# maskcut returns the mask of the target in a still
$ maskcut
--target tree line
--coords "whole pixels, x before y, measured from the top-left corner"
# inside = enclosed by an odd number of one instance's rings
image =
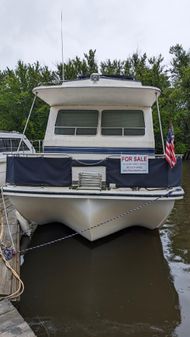
[[[184,50],[180,44],[170,47],[171,61],[169,66],[164,65],[164,59],[161,54],[157,57],[148,57],[146,53],[142,54],[134,53],[125,60],[108,60],[98,63],[96,59],[96,50],[90,50],[84,54],[83,58],[76,57],[67,61],[64,65],[64,80],[71,80],[76,79],[80,76],[83,77],[90,76],[91,73],[98,72],[105,75],[121,75],[141,81],[143,85],[154,86],[160,88],[162,93],[159,99],[163,130],[165,139],[170,122],[173,124],[175,133],[175,142],[176,152],[183,153],[190,148],[190,52]],[[32,89],[40,84],[53,83],[60,83],[62,79],[62,64],[57,64],[56,69],[52,70],[45,66],[41,66],[39,62],[32,64],[26,64],[19,60],[15,69],[6,68],[5,70],[0,71],[0,129],[10,131],[14,130],[22,133],[33,99]],[[27,130],[26,134],[29,139],[43,139],[47,123],[49,107],[38,98],[35,105]],[[157,116],[156,106],[153,106],[153,112],[154,126],[156,142],[156,149],[158,153],[162,151],[158,119]]]

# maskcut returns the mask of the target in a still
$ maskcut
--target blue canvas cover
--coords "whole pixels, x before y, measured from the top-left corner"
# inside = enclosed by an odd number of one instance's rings
[[[120,159],[116,159],[108,158],[106,161],[106,182],[108,186],[111,182],[112,183],[116,184],[116,187],[129,187],[134,188],[132,187],[157,188],[161,188],[159,187],[166,188],[173,187],[181,185],[182,167],[182,159],[180,158],[177,159],[177,163],[174,168],[171,168],[164,158],[149,159],[149,174],[121,174],[120,169]]]
[[[31,157],[7,156],[7,165],[6,182],[10,184],[24,186],[72,186],[72,166],[77,166],[80,164],[71,158]],[[167,188],[181,185],[182,167],[182,162],[181,158],[177,158],[177,164],[172,170],[164,158],[149,159],[149,174],[121,174],[120,165],[120,159],[107,158],[104,162],[101,162],[101,166],[106,166],[106,184],[108,187],[110,183],[116,184],[116,187],[128,187],[135,188],[133,187],[156,188]],[[84,163],[84,167],[89,165]]]
[[[71,158],[62,158],[40,157],[27,157],[7,156],[7,163],[6,182],[10,184],[25,186],[70,186],[72,182],[72,174],[71,170],[72,160]]]

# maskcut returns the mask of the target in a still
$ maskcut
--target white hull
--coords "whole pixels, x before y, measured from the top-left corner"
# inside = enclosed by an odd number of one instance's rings
[[[19,193],[17,185],[17,191],[13,192],[13,188],[5,187],[4,190],[5,195],[8,195],[18,211],[28,220],[32,221],[38,224],[42,224],[54,222],[60,222],[65,224],[89,240],[93,241],[106,236],[123,229],[132,226],[142,226],[151,229],[159,228],[165,221],[171,212],[174,205],[175,200],[182,197],[178,193],[169,197],[165,196],[169,191],[162,191],[162,197],[159,197],[158,190],[154,195],[147,192],[140,192],[139,196],[135,196],[136,192],[126,196],[126,192],[112,192],[102,193],[98,191],[81,192],[81,191],[74,192],[71,190],[64,194],[60,190],[54,193],[47,188],[42,188],[40,194],[40,189],[33,194],[31,189],[29,195],[25,188],[25,192]],[[182,188],[180,192],[182,196]]]
[[[6,158],[0,158],[0,186],[4,185],[5,184],[6,170]]]

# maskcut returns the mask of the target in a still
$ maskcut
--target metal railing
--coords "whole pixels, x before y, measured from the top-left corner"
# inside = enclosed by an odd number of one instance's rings
[[[37,153],[42,153],[44,149],[43,146],[43,140],[39,139],[41,140],[31,140],[31,143]]]

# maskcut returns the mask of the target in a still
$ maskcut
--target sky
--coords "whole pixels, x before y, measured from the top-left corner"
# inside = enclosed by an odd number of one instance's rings
[[[146,52],[149,57],[162,55],[164,58],[164,62],[167,66],[171,59],[169,52],[170,47],[178,43],[182,45],[185,50],[189,52],[190,44],[190,21],[189,17],[190,9],[190,0],[161,0],[157,1],[149,0],[0,0],[0,69],[15,68],[19,59],[27,63],[32,63],[39,61],[41,65],[47,65],[50,69],[54,69],[57,63],[61,63],[61,25],[63,34],[63,48],[64,62],[77,56],[81,58],[91,49],[96,50],[96,59],[99,63],[108,59],[124,60],[135,52],[137,52],[141,55]],[[61,11],[62,13],[62,26],[61,23]]]

